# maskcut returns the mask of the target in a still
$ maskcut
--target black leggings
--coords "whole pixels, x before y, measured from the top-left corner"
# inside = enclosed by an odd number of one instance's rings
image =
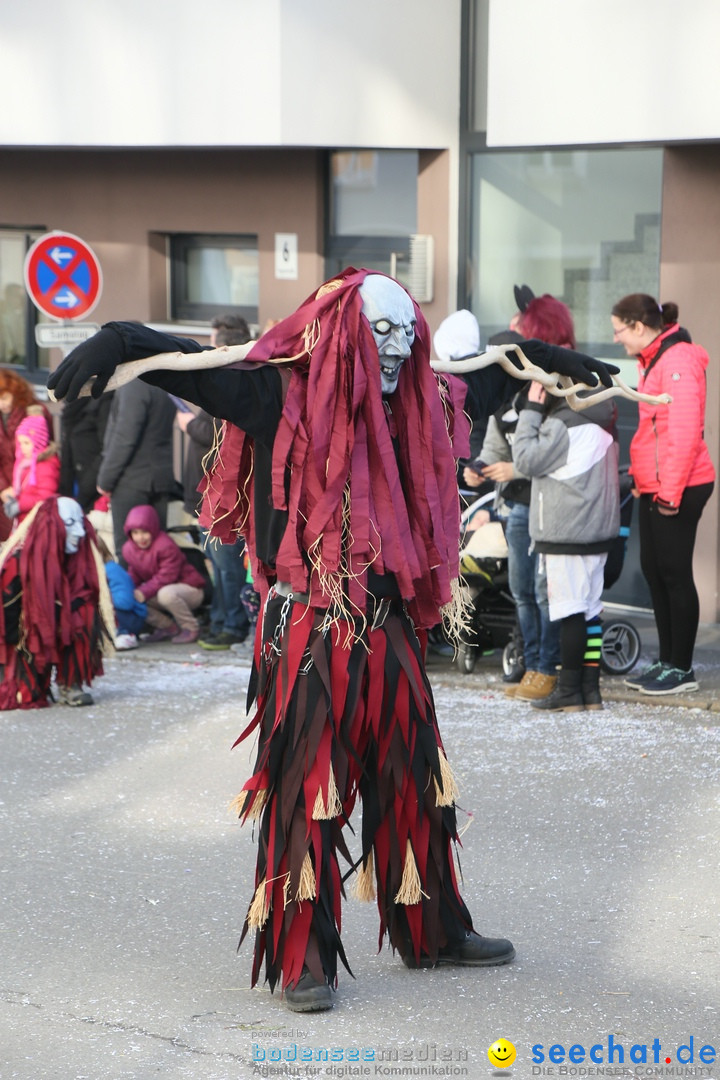
[[[692,562],[698,523],[705,505],[713,491],[713,483],[685,488],[678,514],[670,516],[661,515],[652,495],[644,494],[639,498],[639,526],[641,567],[650,589],[659,641],[659,660],[685,671],[691,670],[694,648],[699,620],[699,602],[694,580]]]

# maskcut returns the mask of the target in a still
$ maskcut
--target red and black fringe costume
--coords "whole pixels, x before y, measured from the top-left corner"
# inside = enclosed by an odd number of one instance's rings
[[[295,985],[306,964],[316,979],[336,984],[337,956],[348,966],[340,938],[343,887],[338,852],[352,865],[342,832],[359,794],[364,803],[359,888],[367,897],[375,877],[381,932],[401,954],[436,958],[440,948],[472,927],[470,916],[458,892],[451,847],[457,838],[452,775],[444,755],[423,660],[424,634],[451,604],[457,571],[460,528],[455,459],[467,454],[468,425],[462,410],[464,387],[456,379],[438,380],[429,366],[429,328],[416,305],[416,340],[393,395],[382,398],[377,349],[358,290],[368,272],[348,269],[260,339],[247,361],[288,360],[284,406],[272,450],[272,505],[288,514],[273,566],[257,557],[254,440],[228,423],[207,488],[201,522],[226,542],[239,533],[246,537],[255,584],[267,605],[256,643],[255,713],[238,742],[258,731],[259,743],[255,769],[237,802],[242,818],[261,818],[255,893],[242,932],[256,931],[253,986],[263,963],[270,987]]]
[[[27,519],[28,528],[20,530],[6,542],[0,566],[0,588],[2,592],[2,609],[0,613],[0,665],[4,666],[0,692],[0,710],[41,708],[47,707],[53,670],[58,684],[65,687],[92,683],[93,678],[102,673],[102,641],[104,628],[99,609],[100,589],[99,568],[102,562],[95,546],[95,535],[91,524],[85,519],[86,534],[74,555],[65,553],[65,527],[58,514],[56,498],[50,498],[37,505]]]

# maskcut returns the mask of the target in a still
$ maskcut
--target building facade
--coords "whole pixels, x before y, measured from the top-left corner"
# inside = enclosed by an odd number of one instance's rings
[[[609,329],[609,307],[626,292],[645,291],[679,303],[682,322],[715,358],[720,350],[714,299],[720,268],[720,80],[703,57],[720,30],[720,11],[700,0],[687,0],[680,15],[673,0],[547,0],[401,0],[391,5],[369,0],[360,8],[320,0],[206,0],[201,14],[186,0],[128,1],[112,14],[87,0],[67,0],[61,9],[43,0],[2,13],[0,94],[13,105],[0,112],[0,363],[15,364],[40,384],[61,353],[36,346],[34,323],[44,320],[27,298],[22,275],[26,251],[37,237],[53,229],[76,234],[93,248],[102,266],[104,287],[91,321],[134,318],[204,338],[213,315],[232,307],[258,328],[293,309],[320,281],[347,264],[391,271],[417,295],[432,329],[458,305],[475,311],[486,339],[513,315],[514,283],[564,298],[574,314],[579,347],[603,358],[620,359]],[[715,496],[703,516],[697,554],[704,620],[718,619],[718,504]],[[716,363],[708,373],[707,439],[718,462],[720,381]],[[633,554],[611,599],[644,606],[644,585]],[[635,421],[632,409],[622,406],[621,425],[625,449]]]

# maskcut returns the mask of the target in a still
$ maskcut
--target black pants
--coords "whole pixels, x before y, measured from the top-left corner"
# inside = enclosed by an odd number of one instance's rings
[[[639,526],[641,567],[650,589],[659,641],[659,659],[686,672],[691,666],[699,619],[699,599],[693,576],[692,560],[698,524],[705,505],[712,493],[714,485],[711,483],[685,488],[678,514],[670,516],[662,515],[651,494],[642,495],[639,500]]]

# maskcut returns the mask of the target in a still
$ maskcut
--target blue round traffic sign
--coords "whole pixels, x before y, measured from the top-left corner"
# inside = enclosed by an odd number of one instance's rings
[[[98,302],[102,289],[102,275],[98,260],[91,248],[78,237],[72,234],[58,231],[45,234],[32,245],[26,256],[24,270],[26,288],[34,304],[47,315],[64,320],[75,320],[84,317]]]

